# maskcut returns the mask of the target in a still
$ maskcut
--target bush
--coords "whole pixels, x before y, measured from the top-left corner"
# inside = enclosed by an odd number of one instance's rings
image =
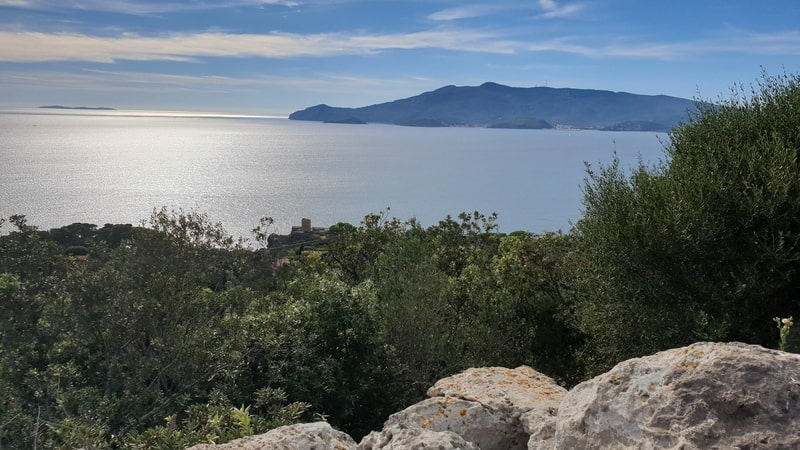
[[[618,361],[699,340],[737,340],[764,345],[775,344],[772,317],[789,315],[800,307],[800,167],[797,160],[800,149],[800,81],[796,76],[764,77],[747,95],[741,88],[732,98],[715,105],[700,103],[698,113],[672,131],[666,150],[667,161],[650,168],[639,165],[627,176],[617,162],[596,172],[590,171],[584,192],[585,213],[574,229],[578,247],[569,257],[576,277],[572,298],[577,326],[591,337],[583,358],[591,374],[604,370]]]

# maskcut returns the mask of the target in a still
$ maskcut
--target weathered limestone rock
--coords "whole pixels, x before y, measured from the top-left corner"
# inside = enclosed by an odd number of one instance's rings
[[[529,433],[534,432],[541,435],[536,440],[544,440],[553,434],[553,420],[560,401],[566,392],[551,379],[526,366],[513,369],[493,367],[487,368],[470,369],[454,376],[440,380],[428,392],[429,398],[389,417],[384,426],[383,434],[390,433],[392,429],[400,428],[409,433],[415,431],[452,432],[483,450],[501,449],[505,450],[524,449],[528,447]],[[366,446],[372,442],[388,442],[386,437],[381,438],[373,433],[369,442],[363,439],[359,449],[382,448]]]
[[[397,424],[387,426],[380,432],[373,432],[366,436],[358,446],[358,450],[419,450],[426,449],[449,450],[480,450],[475,444],[466,441],[460,436],[450,431],[435,431],[416,427],[410,428]]]
[[[774,449],[800,449],[800,355],[737,343],[699,343],[623,362],[607,373],[579,385],[568,393],[549,378],[525,366],[514,369],[494,368],[471,369],[437,382],[428,392],[429,398],[389,417],[381,431],[369,433],[357,447],[352,439],[323,422],[282,427],[264,434],[217,445],[197,445],[190,450],[245,449],[395,450],[416,449],[467,450],[518,449],[539,450],[593,448],[614,449]]]
[[[719,449],[800,448],[800,355],[781,352],[739,343],[700,343],[623,362],[608,372],[575,387],[564,398],[559,408],[554,448],[653,449],[670,448],[687,450],[715,448]]]
[[[558,407],[551,407],[543,406],[532,410],[522,415],[520,419],[524,430],[529,436],[527,450],[550,450],[554,448],[554,440],[556,428]]]
[[[430,396],[439,395],[448,395],[476,401],[495,411],[500,411],[504,415],[518,419],[522,427],[519,433],[529,437],[528,449],[546,449],[555,433],[556,416],[560,402],[567,391],[548,377],[527,366],[522,366],[514,369],[493,368],[471,369],[451,377],[440,380],[426,393]]]
[[[312,423],[298,424],[276,428],[264,434],[242,438],[218,445],[206,444],[196,445],[186,450],[232,450],[236,449],[245,450],[295,450],[299,449],[310,450],[356,450],[356,443],[350,436],[342,432],[335,430],[326,422],[316,422]]]
[[[383,428],[395,425],[418,430],[428,430],[440,432],[452,432],[460,436],[468,442],[472,442],[482,449],[502,449],[525,448],[524,444],[528,442],[528,436],[524,433],[518,420],[514,421],[511,417],[498,414],[477,402],[463,400],[453,397],[435,397],[423,401],[390,416]]]
[[[514,369],[495,367],[470,369],[450,377],[438,381],[427,392],[428,397],[442,397],[449,396],[477,402],[495,411],[518,418],[523,413],[536,409],[557,407],[567,391],[548,377],[527,366],[521,366]]]

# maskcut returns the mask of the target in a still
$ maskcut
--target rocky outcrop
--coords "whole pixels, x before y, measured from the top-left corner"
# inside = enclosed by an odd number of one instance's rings
[[[234,440],[224,444],[202,444],[191,447],[187,450],[295,450],[299,449],[310,450],[353,450],[357,447],[355,442],[348,434],[335,430],[327,422],[316,422],[279,427],[264,434]]]
[[[488,368],[470,369],[457,375],[441,380],[428,390],[429,398],[389,417],[382,432],[374,432],[363,439],[358,448],[363,450],[401,448],[395,439],[399,436],[406,437],[415,434],[444,433],[443,439],[449,439],[453,434],[483,450],[500,449],[527,449],[531,429],[544,439],[555,431],[554,420],[558,405],[566,391],[551,379],[526,366],[514,369],[500,368]]]
[[[558,414],[554,448],[657,449],[664,448],[685,449],[716,449],[800,448],[800,356],[740,343],[699,343],[620,363],[608,372],[573,388],[562,401]]]
[[[698,343],[619,363],[609,372],[580,384],[568,392],[547,377],[526,366],[510,369],[496,367],[472,369],[441,380],[428,390],[429,398],[389,417],[382,430],[370,433],[357,446],[349,436],[334,430],[326,423],[304,424],[278,428],[268,433],[216,446],[194,446],[194,450],[217,449],[301,449],[378,450],[422,449],[463,450],[521,449],[538,450],[571,449],[791,449],[800,448],[800,355],[737,343]]]
[[[391,424],[385,426],[381,433],[374,432],[364,438],[359,445],[357,449],[406,450],[430,449],[445,450],[481,450],[477,445],[467,441],[457,434],[451,431],[435,431],[414,426],[407,426],[399,424]]]

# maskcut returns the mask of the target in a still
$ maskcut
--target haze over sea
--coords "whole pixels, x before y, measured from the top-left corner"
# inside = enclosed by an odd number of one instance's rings
[[[649,164],[661,159],[665,135],[645,132],[612,132],[565,130],[513,130],[470,128],[418,128],[376,124],[350,125],[295,121],[279,118],[168,113],[8,110],[0,112],[0,218],[23,213],[31,224],[47,229],[76,222],[137,224],[158,207],[196,209],[223,223],[231,234],[247,237],[263,215],[275,218],[274,231],[284,233],[306,216],[318,227],[344,221],[356,224],[367,214],[391,207],[390,215],[404,220],[415,216],[425,227],[463,211],[498,212],[500,231],[567,231],[581,213],[582,185],[586,175],[584,162],[609,164],[615,152],[625,167],[634,167],[640,159]]]

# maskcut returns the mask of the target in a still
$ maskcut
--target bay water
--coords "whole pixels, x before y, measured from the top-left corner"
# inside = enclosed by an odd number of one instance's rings
[[[275,218],[274,232],[284,233],[306,216],[314,226],[327,226],[339,222],[358,224],[364,215],[390,208],[390,216],[406,219],[414,217],[425,226],[435,225],[441,218],[464,211],[497,212],[500,231],[567,231],[580,216],[585,165],[609,164],[615,153],[625,167],[654,163],[663,158],[664,134],[641,132],[612,132],[577,130],[515,130],[472,128],[419,128],[377,124],[353,125],[294,121],[278,118],[167,113],[10,110],[0,112],[0,218],[23,213],[31,224],[47,229],[77,222],[138,224],[160,206],[202,211],[237,236],[247,237],[263,215]]]

